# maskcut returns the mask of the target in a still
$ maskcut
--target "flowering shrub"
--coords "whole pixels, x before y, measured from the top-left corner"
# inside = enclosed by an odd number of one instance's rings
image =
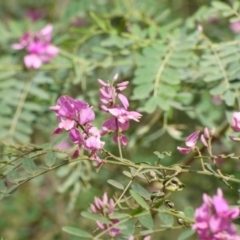
[[[239,229],[239,186],[240,182],[239,167],[240,116],[239,107],[240,90],[239,77],[239,63],[240,59],[239,40],[240,4],[236,1],[207,1],[198,8],[194,3],[180,3],[173,5],[167,1],[120,1],[115,0],[77,1],[41,1],[34,3],[13,0],[14,4],[0,4],[4,16],[0,24],[1,33],[0,46],[2,54],[0,58],[0,143],[1,148],[0,173],[0,210],[5,221],[0,223],[0,230],[2,239],[72,239],[76,236],[85,239],[148,240],[163,239],[240,240]],[[52,39],[53,27],[56,32],[54,46]],[[13,213],[14,221],[8,218]],[[113,73],[119,73],[108,80]],[[176,9],[181,9],[181,17]]]
[[[126,89],[128,83],[127,81],[114,85],[104,83],[103,81],[99,79],[99,83],[101,87],[100,90],[100,102],[101,100],[100,108],[104,111],[109,113],[114,116],[103,123],[103,131],[102,135],[104,135],[113,132],[114,134],[113,141],[116,143],[120,142],[124,147],[127,143],[127,137],[122,134],[122,132],[128,130],[130,119],[138,122],[142,115],[137,112],[133,111],[127,111],[129,106],[129,102],[127,98],[123,95],[118,93]],[[116,98],[117,96],[123,106],[122,107],[116,103]],[[114,79],[115,81],[119,75],[115,75]]]

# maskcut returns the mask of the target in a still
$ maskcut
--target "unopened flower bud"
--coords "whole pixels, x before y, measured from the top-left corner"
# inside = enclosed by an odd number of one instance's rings
[[[114,81],[118,79],[119,74],[118,73],[114,75],[113,79]]]
[[[201,136],[201,142],[202,142],[204,146],[208,147],[208,144],[203,134]]]
[[[239,142],[240,140],[240,138],[233,136],[229,136],[230,140],[234,141],[235,142]]]
[[[236,132],[240,132],[240,112],[234,112],[232,116],[232,126],[231,126],[234,131]]]
[[[208,128],[206,126],[204,129],[204,137],[208,139],[209,137],[210,139],[210,133]]]

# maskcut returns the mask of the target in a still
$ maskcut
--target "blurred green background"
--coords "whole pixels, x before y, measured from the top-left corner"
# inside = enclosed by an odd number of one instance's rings
[[[239,152],[236,145],[229,143],[227,136],[232,133],[228,125],[232,112],[239,109],[239,85],[240,73],[239,34],[230,30],[230,22],[239,20],[238,6],[228,9],[222,9],[212,5],[208,0],[93,0],[63,0],[57,1],[9,0],[0,2],[0,52],[0,139],[5,142],[9,141],[12,145],[29,143],[42,144],[53,140],[51,134],[57,123],[54,114],[48,110],[49,106],[55,105],[57,98],[64,94],[88,101],[97,113],[96,124],[100,127],[105,118],[98,109],[98,86],[97,79],[112,80],[115,73],[119,73],[121,81],[130,81],[130,86],[126,94],[130,98],[131,110],[139,110],[144,115],[139,123],[132,123],[128,132],[129,144],[123,150],[124,157],[136,162],[147,162],[154,164],[158,160],[153,151],[171,151],[172,155],[160,161],[164,165],[182,164],[188,162],[199,168],[199,163],[190,156],[183,156],[176,150],[176,146],[183,146],[185,137],[195,130],[202,130],[205,126],[218,129],[213,144],[214,154]],[[2,199],[0,206],[0,237],[5,240],[16,239],[22,240],[31,239],[79,239],[60,231],[63,226],[75,226],[92,232],[95,228],[95,223],[87,221],[80,216],[80,212],[86,209],[93,200],[93,196],[101,196],[104,191],[114,194],[114,189],[107,183],[107,179],[114,179],[126,185],[128,180],[121,173],[125,168],[105,165],[97,174],[89,162],[68,165],[38,177],[22,185],[10,196]],[[22,61],[24,53],[14,51],[11,47],[25,31],[37,31],[48,23],[52,23],[54,27],[53,44],[60,48],[60,54],[50,63],[43,66],[40,70],[32,71],[25,68]],[[170,198],[179,210],[189,206],[195,208],[201,203],[202,193],[206,192],[212,195],[218,186],[229,189],[217,179],[186,174],[181,176],[181,181],[187,186],[183,191],[174,193]],[[229,159],[218,162],[221,169],[228,174],[239,176],[239,165],[236,160]],[[152,239],[176,239],[181,230],[155,234]],[[118,148],[105,136],[106,148],[118,156]],[[142,185],[151,191],[158,188],[158,184],[149,184],[138,179]],[[7,159],[8,147],[1,145],[3,160]],[[35,157],[36,166],[41,166],[45,157]],[[9,167],[0,173],[3,179],[13,168]],[[203,26],[204,36],[196,29],[199,24]],[[57,161],[62,162],[65,155],[59,153]],[[229,200],[236,201],[229,190]],[[222,1],[232,6],[232,1]],[[34,14],[36,21],[31,19]],[[156,219],[157,226],[160,221]]]

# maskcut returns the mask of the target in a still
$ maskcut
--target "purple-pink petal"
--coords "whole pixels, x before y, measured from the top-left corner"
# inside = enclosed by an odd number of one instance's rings
[[[95,114],[93,110],[91,109],[93,108],[84,108],[80,110],[78,120],[81,125],[84,125],[91,122],[95,119]]]
[[[100,138],[93,136],[89,137],[85,142],[85,145],[84,145],[87,150],[99,150],[103,148],[104,144],[104,142],[100,141]]]
[[[110,86],[103,81],[104,80],[99,79],[98,78],[98,83],[103,87],[107,87]]]
[[[143,116],[141,114],[135,111],[129,111],[131,112],[127,112],[127,115],[129,119],[139,122],[139,119]]]
[[[196,145],[199,135],[200,131],[196,131],[194,132],[188,136],[188,138],[186,140],[186,146],[189,147],[194,147]]]
[[[202,134],[200,138],[201,138],[201,142],[202,142],[204,146],[208,147],[208,144],[206,140],[204,135]]]
[[[183,154],[187,154],[192,151],[192,148],[188,148],[178,147],[176,148]]]
[[[24,58],[24,63],[27,68],[31,68],[32,67],[36,69],[38,69],[42,64],[42,62],[38,55],[34,54],[28,54],[30,55],[26,55]]]
[[[126,146],[128,142],[128,138],[125,136],[121,134],[122,135],[119,135],[120,144],[124,146]],[[117,145],[118,143],[118,136],[116,135],[114,135],[113,140]]]
[[[83,137],[77,128],[72,128],[74,129],[71,129],[69,133],[69,137],[74,143],[78,144],[82,144],[84,143],[84,139]]]
[[[118,97],[121,102],[126,110],[127,108],[128,110],[129,104],[128,99],[123,95],[122,94],[118,94]]]
[[[117,128],[117,119],[115,118],[111,118],[107,120],[103,123],[102,127],[112,131],[115,131]]]
[[[126,88],[129,83],[128,81],[126,81],[116,84],[116,87],[118,91],[122,91],[126,89]]]
[[[75,158],[79,156],[79,149],[77,148],[73,153],[71,156],[71,158]]]
[[[53,132],[52,134],[59,134],[63,132],[63,129],[61,128],[56,128]]]
[[[61,120],[61,121],[58,126],[59,128],[67,130],[67,131],[73,128],[75,123],[73,120],[67,119],[65,120]]]
[[[232,121],[233,125],[231,126],[232,128],[235,132],[239,132],[240,130],[240,112],[234,112],[232,117]]]

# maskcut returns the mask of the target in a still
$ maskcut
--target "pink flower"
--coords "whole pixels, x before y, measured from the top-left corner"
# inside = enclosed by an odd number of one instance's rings
[[[131,120],[133,120],[139,122],[139,118],[140,119],[142,115],[139,113],[134,111],[130,111],[130,112],[125,109],[125,108],[118,107],[116,108],[109,109],[109,113],[110,113],[117,118],[118,122],[122,123],[123,124],[124,124],[128,122]]]
[[[240,132],[240,112],[234,112],[232,116],[232,123],[233,125],[231,126],[234,131],[236,132]]]
[[[208,144],[204,135],[202,134],[200,138],[202,143],[203,143],[204,146],[208,147]]]
[[[82,148],[89,152],[89,157],[94,160],[99,164],[103,163],[101,159],[97,155],[98,151],[102,149],[105,143],[100,140],[101,136],[101,132],[97,128],[92,125],[92,122],[95,118],[95,114],[91,107],[87,103],[83,101],[76,100],[68,96],[61,96],[57,101],[57,105],[50,107],[50,109],[55,113],[57,118],[59,122],[58,126],[53,133],[56,134],[62,133],[64,130],[69,131],[69,137],[73,143],[77,144],[77,147],[72,155],[75,159],[79,154],[79,150]]]
[[[235,33],[239,33],[240,31],[240,21],[234,21],[236,22],[231,22],[230,25],[230,29]]]
[[[235,142],[239,142],[240,140],[240,138],[235,136],[229,136],[230,140]]]
[[[52,25],[48,24],[48,25],[39,31],[34,33],[26,33],[20,38],[19,42],[12,45],[12,49],[19,50],[24,49],[26,50],[28,54],[24,57],[24,63],[27,68],[31,68],[38,69],[44,63],[50,62],[54,56],[55,57],[58,54],[59,50],[56,46],[52,45],[51,44],[52,33],[53,27]]]
[[[42,9],[28,9],[26,13],[26,16],[34,22],[39,21],[37,20],[42,19],[46,16],[46,12]]]
[[[103,128],[102,135],[104,135],[111,132],[116,132],[115,136],[113,138],[114,142],[117,143],[118,143],[118,138],[119,136],[120,140],[121,145],[126,146],[127,142],[127,137],[121,134],[123,133],[120,132],[127,130],[128,130],[129,126],[130,120],[133,120],[138,122],[142,115],[140,113],[133,111],[127,111],[125,108],[121,107],[118,107],[109,109],[108,110],[114,117],[107,120],[103,123]]]
[[[122,94],[120,92],[126,89],[129,82],[125,81],[114,85],[112,84],[108,84],[103,81],[99,79],[98,81],[101,87],[100,90],[100,100],[101,102],[100,107],[103,111],[108,112],[113,115],[113,117],[105,121],[102,126],[102,130],[101,135],[109,134],[113,132],[115,133],[113,138],[113,142],[118,143],[120,139],[121,145],[125,146],[128,140],[127,137],[122,134],[122,131],[127,131],[129,127],[130,119],[138,122],[142,115],[135,111],[128,111],[129,103],[128,99]],[[116,103],[117,97],[120,102],[122,106],[121,106]],[[113,80],[117,80],[118,76],[116,73]]]
[[[110,229],[106,233],[112,237],[116,236],[120,234],[120,230],[116,228],[113,227],[114,225],[120,221],[117,219],[110,219],[110,215],[114,213],[114,207],[115,205],[113,199],[108,199],[107,195],[105,192],[102,199],[95,197],[94,199],[94,203],[90,205],[90,208],[93,213],[103,216],[106,218],[108,218],[111,223],[109,224],[105,224],[98,221],[96,222],[99,228],[99,229],[104,230]]]
[[[89,108],[89,107],[87,103],[82,101],[76,100],[68,96],[61,96],[57,101],[57,105],[49,108],[50,110],[54,111],[60,123],[59,122],[58,128],[53,132],[55,133],[59,133],[63,132],[60,130],[64,129],[68,131],[77,126],[79,118],[85,125],[88,121],[95,119],[94,118],[94,113],[91,112],[92,110],[86,112],[86,109],[84,112],[83,109]],[[79,116],[81,115],[81,111],[84,116]],[[89,113],[89,117],[85,116]]]
[[[205,194],[203,196],[203,203],[200,207],[196,209],[195,214],[195,224],[191,227],[197,231],[200,240],[221,240],[225,239],[232,240],[239,240],[240,238],[237,233],[237,229],[231,221],[239,216],[240,211],[238,207],[230,209],[226,201],[223,197],[222,189],[217,189],[217,195],[213,196],[212,198]]]
[[[185,142],[185,143],[187,147],[188,148],[177,147],[178,150],[183,154],[187,154],[193,150],[197,142],[199,135],[200,131],[196,131],[194,132],[188,136],[188,137]]]

